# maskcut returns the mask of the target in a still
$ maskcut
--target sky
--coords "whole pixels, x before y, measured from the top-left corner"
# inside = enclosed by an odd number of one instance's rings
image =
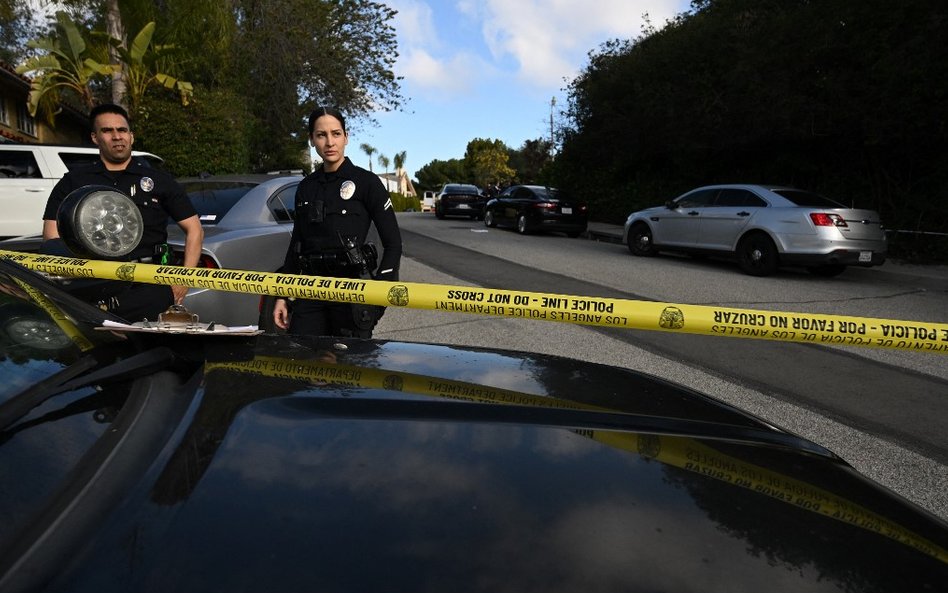
[[[467,144],[473,138],[499,139],[512,148],[520,148],[526,140],[551,137],[550,117],[566,107],[568,85],[588,63],[588,53],[612,38],[638,38],[645,26],[645,18],[659,30],[669,18],[690,8],[690,0],[384,0],[387,5],[398,11],[394,21],[400,51],[394,70],[401,78],[402,95],[407,99],[402,111],[373,114],[379,124],[376,128],[363,123],[352,127],[346,155],[357,165],[369,168],[369,158],[359,145],[366,143],[378,150],[373,156],[373,169],[379,171],[378,154],[391,158],[400,151],[406,151],[405,169],[414,180],[416,171],[433,160],[463,159]]]

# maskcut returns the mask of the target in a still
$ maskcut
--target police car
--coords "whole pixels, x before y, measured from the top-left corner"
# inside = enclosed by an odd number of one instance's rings
[[[948,525],[861,475],[829,450],[698,392],[628,369],[523,352],[426,344],[265,334],[254,336],[123,331],[108,327],[113,318],[9,259],[0,258],[0,465],[4,477],[0,503],[0,587],[1,591],[496,591],[938,591],[948,582]]]

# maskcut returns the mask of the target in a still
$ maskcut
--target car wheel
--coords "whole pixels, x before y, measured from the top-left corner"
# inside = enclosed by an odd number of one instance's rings
[[[819,277],[834,277],[842,273],[846,269],[846,265],[842,264],[829,264],[825,265],[808,267],[807,270],[812,274]]]
[[[484,215],[484,223],[486,227],[496,227],[496,220],[495,222],[493,211],[487,210]]]
[[[639,222],[632,225],[628,238],[628,249],[634,255],[647,257],[655,255],[657,252],[654,245],[651,231],[647,224]]]
[[[740,267],[746,273],[753,276],[766,276],[775,272],[779,262],[776,246],[768,236],[762,233],[752,233],[742,239],[738,245],[737,254]]]
[[[526,215],[522,214],[517,217],[517,229],[518,233],[525,235],[529,233]]]

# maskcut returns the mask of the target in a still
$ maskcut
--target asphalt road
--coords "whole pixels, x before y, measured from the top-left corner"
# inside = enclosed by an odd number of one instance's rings
[[[830,448],[862,472],[948,520],[948,431],[942,430],[948,414],[948,381],[944,356],[849,348],[830,348],[800,344],[614,329],[414,310],[390,310],[377,328],[376,337],[528,350],[632,368],[667,378],[731,403]],[[522,237],[506,231],[492,231],[488,241],[482,226],[463,220],[435,221],[434,216],[406,213],[399,216],[405,245],[403,280],[568,294],[692,303],[722,302],[735,306],[835,313],[859,316],[944,321],[948,292],[939,279],[923,276],[865,280],[857,269],[850,280],[817,284],[807,275],[784,274],[781,278],[749,280],[727,264],[649,259],[630,282],[627,271],[631,257],[619,246],[555,237]],[[830,292],[857,286],[865,293],[855,300],[830,298]],[[799,284],[805,297],[788,295]],[[688,299],[681,295],[682,286],[693,287]],[[674,274],[673,286],[666,286],[668,274]],[[776,291],[765,295],[762,286]]]

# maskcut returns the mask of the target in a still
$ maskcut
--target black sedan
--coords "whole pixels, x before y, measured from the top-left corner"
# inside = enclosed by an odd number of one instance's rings
[[[442,219],[448,216],[462,216],[477,220],[483,216],[483,210],[486,198],[478,187],[472,184],[448,183],[443,186],[441,190],[434,198],[434,210],[437,218]]]
[[[0,319],[8,319],[0,346],[0,472],[0,590],[5,592],[214,591],[699,591],[711,593],[741,591],[938,591],[948,582],[948,525],[862,476],[828,450],[702,394],[631,370],[519,352],[381,341],[277,336],[234,337],[101,331],[108,314],[84,304],[32,272],[4,259],[0,263]]]
[[[484,222],[487,227],[504,226],[512,227],[522,234],[547,231],[565,233],[570,237],[577,237],[586,231],[588,216],[586,204],[570,198],[557,189],[543,186],[529,185],[515,185],[507,188],[487,203],[484,214]]]

